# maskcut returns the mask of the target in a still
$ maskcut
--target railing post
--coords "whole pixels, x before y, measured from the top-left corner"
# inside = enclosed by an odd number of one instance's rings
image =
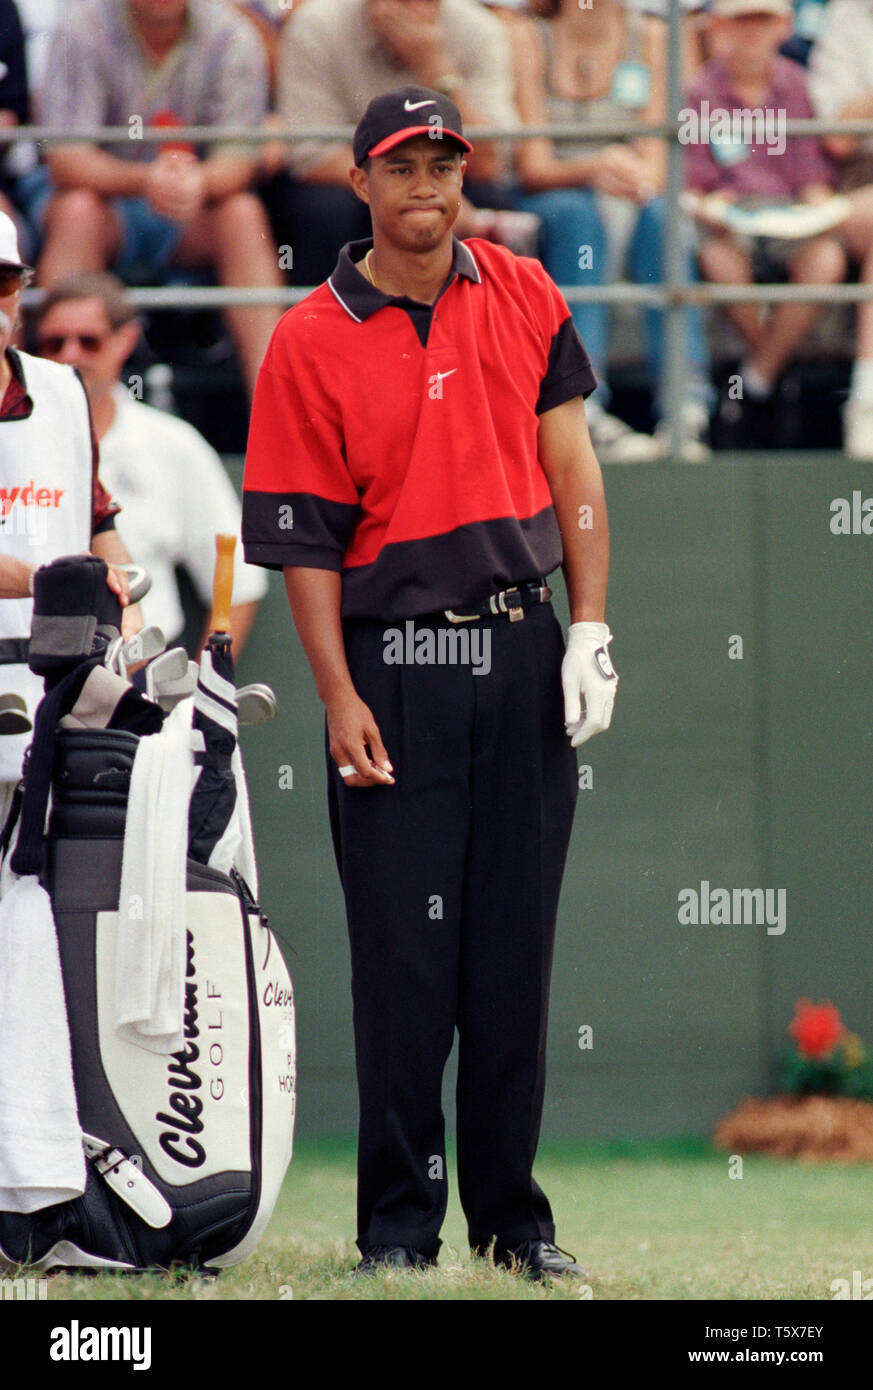
[[[661,387],[669,433],[670,456],[674,458],[682,457],[682,413],[686,367],[686,312],[676,298],[672,297],[665,310],[663,380]],[[675,133],[668,138],[664,267],[664,278],[667,290],[672,296],[684,285],[682,234],[679,198],[683,183],[682,151]],[[680,0],[669,0],[668,17],[669,22],[667,87],[668,117],[671,122],[677,122],[682,99],[683,84]]]

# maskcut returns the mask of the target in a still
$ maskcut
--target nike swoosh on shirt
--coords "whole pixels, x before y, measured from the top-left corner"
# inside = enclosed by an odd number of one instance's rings
[[[404,103],[404,110],[408,112],[414,111],[426,105],[432,104],[436,104],[435,100],[429,99],[414,103],[410,103],[407,98]]]

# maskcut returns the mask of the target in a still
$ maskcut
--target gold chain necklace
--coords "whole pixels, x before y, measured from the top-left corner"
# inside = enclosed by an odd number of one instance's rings
[[[370,265],[370,258],[373,252],[373,247],[366,254],[363,263],[367,276],[374,288],[379,288],[374,279]]]

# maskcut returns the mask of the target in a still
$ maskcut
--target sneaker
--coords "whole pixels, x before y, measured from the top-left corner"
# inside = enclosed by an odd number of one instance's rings
[[[413,1248],[401,1246],[374,1246],[367,1250],[362,1259],[352,1272],[359,1276],[371,1276],[393,1269],[411,1269],[420,1270],[437,1265],[436,1256],[427,1256]]]
[[[873,461],[873,400],[850,396],[843,409],[843,431],[844,439],[843,446],[845,454],[851,458],[860,460]]]
[[[662,449],[652,436],[636,432],[617,417],[609,414],[596,403],[589,400],[586,404],[586,415],[590,437],[599,461],[603,463],[624,464],[651,462],[662,456]]]
[[[575,1262],[575,1257],[561,1250],[553,1243],[541,1240],[527,1240],[512,1248],[495,1246],[494,1257],[495,1263],[532,1280],[541,1281],[549,1277],[565,1277],[588,1278],[586,1271]]]
[[[708,461],[713,454],[705,438],[709,428],[709,413],[702,403],[693,401],[683,404],[681,422],[681,457],[683,461],[695,463]],[[656,427],[654,437],[659,447],[661,458],[670,457],[671,453],[670,430],[668,420],[662,419]]]

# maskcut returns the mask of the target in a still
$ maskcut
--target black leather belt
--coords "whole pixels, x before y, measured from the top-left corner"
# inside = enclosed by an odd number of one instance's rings
[[[484,616],[494,616],[507,615],[511,622],[523,620],[525,610],[539,604],[548,602],[553,593],[543,579],[527,581],[492,595],[480,605],[464,613],[459,613],[453,610],[445,610],[445,616],[453,623],[472,621]]]
[[[29,638],[8,638],[0,640],[0,665],[15,664],[28,664]]]

